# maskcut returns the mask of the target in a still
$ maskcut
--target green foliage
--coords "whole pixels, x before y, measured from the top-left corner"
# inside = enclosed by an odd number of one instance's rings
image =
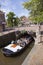
[[[21,34],[23,34],[27,32],[25,29],[21,31]]]
[[[7,15],[7,23],[9,27],[18,26],[19,22],[19,18],[17,16],[16,18],[14,12],[9,12]]]
[[[20,18],[21,22],[23,18],[26,18],[26,16],[21,16]]]
[[[25,8],[30,11],[30,17],[29,17],[32,21],[40,23],[41,22],[43,22],[43,0],[30,0],[30,1],[23,3],[24,8]]]
[[[15,14],[13,12],[9,12],[7,15],[7,18],[8,26],[13,27],[13,21]]]
[[[20,19],[17,17],[16,16],[14,23],[15,26],[18,26]]]

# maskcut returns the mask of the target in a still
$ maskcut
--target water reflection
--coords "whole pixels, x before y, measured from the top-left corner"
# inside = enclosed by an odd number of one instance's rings
[[[18,55],[19,56],[9,57],[5,57],[2,53],[0,49],[0,65],[21,65],[26,57],[33,47],[34,46],[34,42],[33,42],[23,51],[25,52],[21,52],[23,53]]]

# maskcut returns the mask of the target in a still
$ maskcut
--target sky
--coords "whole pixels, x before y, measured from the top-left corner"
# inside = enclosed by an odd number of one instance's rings
[[[29,12],[25,9],[24,8],[22,5],[23,1],[24,2],[28,0],[0,0],[0,5],[1,5],[0,9],[6,13],[4,14],[6,14],[11,11],[15,13],[16,15],[16,16],[20,17],[21,16],[27,16],[28,18],[28,14]]]

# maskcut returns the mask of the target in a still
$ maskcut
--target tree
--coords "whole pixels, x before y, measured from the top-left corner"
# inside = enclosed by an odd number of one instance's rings
[[[17,26],[18,26],[20,19],[17,17],[15,17],[14,25]]]
[[[24,5],[24,8],[25,8],[30,11],[30,19],[35,22],[38,23],[38,26],[39,27],[36,32],[37,33],[37,39],[41,37],[38,37],[38,35],[40,35],[40,26],[39,23],[43,22],[43,0],[30,0],[30,1],[24,3],[23,5]],[[40,39],[40,42],[41,42],[41,39]],[[38,33],[37,32],[38,32]],[[38,42],[39,42],[39,41]]]
[[[14,16],[16,15],[12,12],[10,12],[7,14],[7,18],[8,26],[13,27],[14,18],[16,18]]]
[[[7,22],[8,26],[13,27],[14,26],[18,26],[20,20],[17,16],[16,18],[14,12],[9,12],[7,15]]]
[[[30,11],[30,17],[29,18],[33,21],[38,23],[43,22],[43,0],[30,0],[30,1],[23,3],[24,8],[25,8]]]
[[[27,17],[25,16],[21,16],[20,19],[21,21]]]

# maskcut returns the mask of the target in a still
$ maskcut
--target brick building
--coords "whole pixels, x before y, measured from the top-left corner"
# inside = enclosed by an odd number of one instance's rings
[[[1,11],[0,12],[0,32],[5,31],[5,23],[6,25],[5,20],[5,13]]]

